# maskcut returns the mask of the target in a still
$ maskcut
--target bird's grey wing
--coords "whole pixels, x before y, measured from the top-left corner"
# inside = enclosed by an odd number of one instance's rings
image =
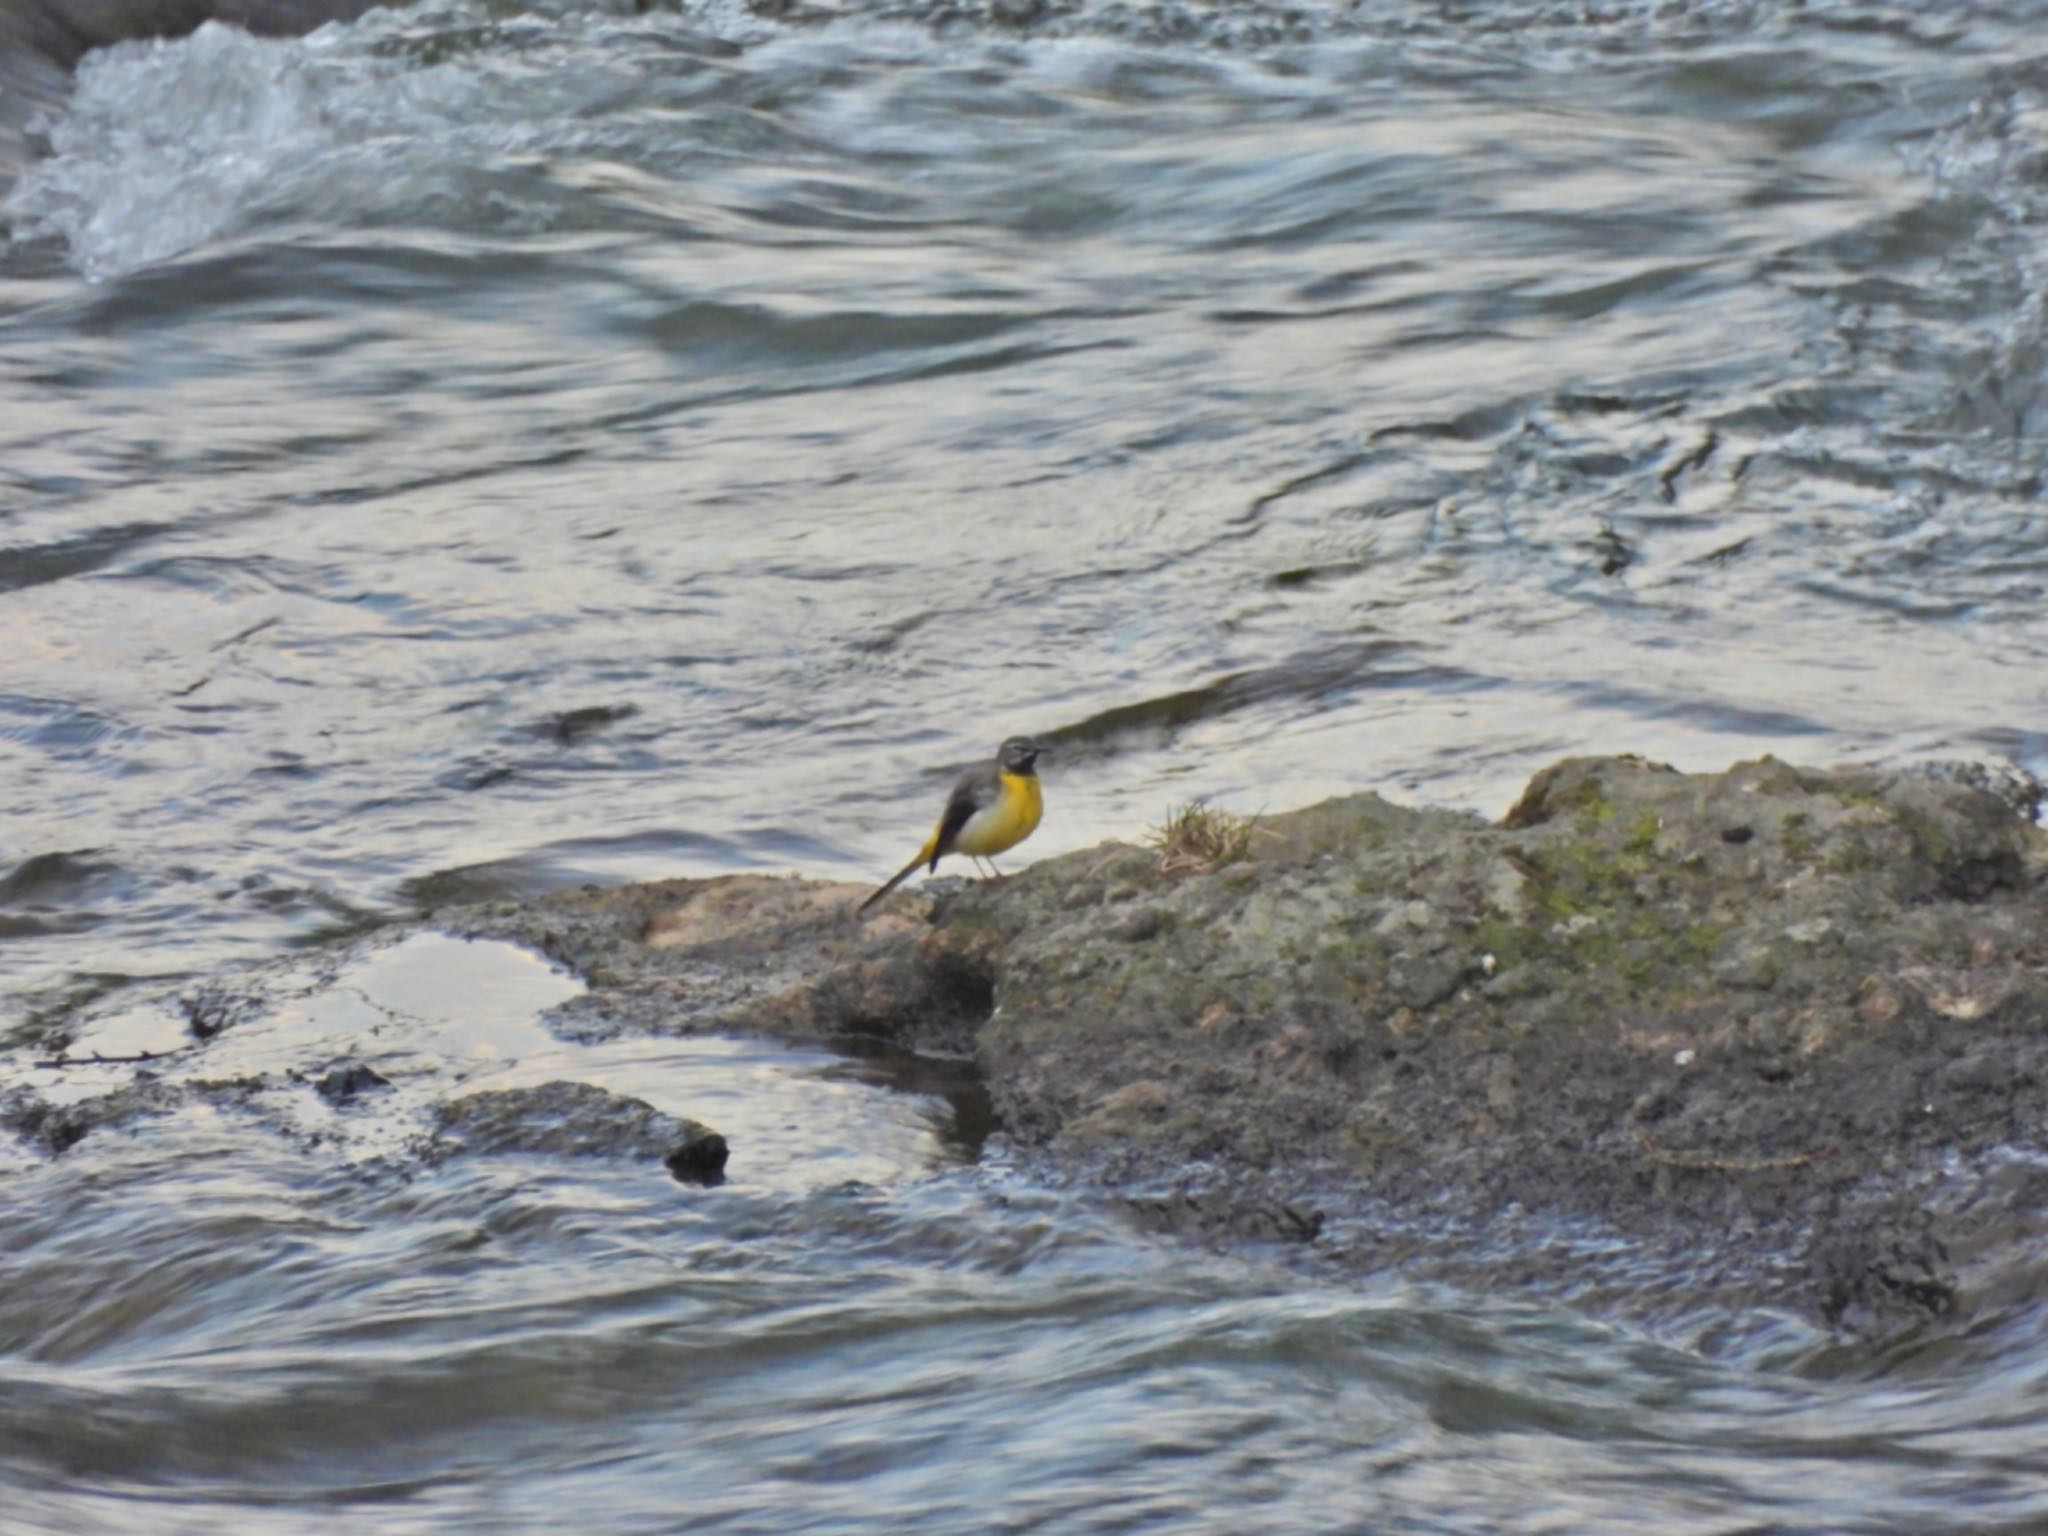
[[[939,823],[928,870],[935,870],[938,858],[950,850],[960,831],[976,812],[993,802],[999,792],[997,773],[993,767],[985,765],[962,776],[952,791]]]

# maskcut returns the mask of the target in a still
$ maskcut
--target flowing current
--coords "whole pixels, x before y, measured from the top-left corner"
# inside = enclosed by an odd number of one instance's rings
[[[324,942],[446,900],[736,869],[878,879],[916,847],[952,773],[1019,731],[1054,739],[1036,856],[1137,834],[1192,797],[1251,813],[1358,789],[1498,814],[1533,771],[1569,753],[1631,751],[1698,769],[1768,752],[1804,762],[1972,759],[2046,768],[2048,4],[1485,2],[524,5],[427,0],[278,39],[221,26],[94,51],[0,149],[0,1025],[16,1043],[0,1083],[80,1096],[116,1082],[32,1065],[55,1023],[108,1050],[164,1045],[179,990],[250,966],[320,965]],[[64,1152],[0,1149],[0,1532],[2026,1531],[2048,1522],[2048,1387],[2030,1298],[1960,1339],[1856,1348],[1766,1323],[1717,1348],[1690,1326],[1632,1329],[1514,1295],[1463,1295],[1149,1237],[1100,1203],[1037,1183],[917,1072],[734,1041],[569,1045],[533,1021],[573,986],[523,956],[359,960],[332,1010],[289,1005],[223,1036],[191,1072],[264,1077],[262,1114],[184,1105]],[[734,1139],[732,1178],[705,1191],[604,1162],[415,1161],[279,1073],[372,1040],[381,1063],[492,1086],[579,1076],[713,1122]]]

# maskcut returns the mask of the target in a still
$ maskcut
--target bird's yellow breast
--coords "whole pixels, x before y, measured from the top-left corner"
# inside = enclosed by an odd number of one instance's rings
[[[993,803],[981,808],[962,826],[950,849],[972,857],[988,857],[1007,850],[1031,835],[1041,820],[1043,805],[1040,782],[1035,774],[999,774],[999,792]]]

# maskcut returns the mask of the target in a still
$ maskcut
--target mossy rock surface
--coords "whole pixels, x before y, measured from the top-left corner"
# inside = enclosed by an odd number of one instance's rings
[[[857,1033],[974,1054],[1012,1143],[1127,1192],[1200,1176],[1203,1233],[1319,1230],[1274,1211],[1426,1211],[1499,1240],[1498,1212],[1593,1224],[1650,1250],[1727,1254],[1730,1294],[1838,1320],[1947,1306],[1955,1272],[1934,1229],[1942,1174],[1996,1148],[2038,1144],[2048,1119],[2048,934],[2043,833],[1990,788],[1920,774],[1802,769],[1770,759],[1690,775],[1632,758],[1584,758],[1546,769],[1499,823],[1357,795],[1262,820],[1242,856],[1206,874],[1164,869],[1154,851],[1116,844],[1049,859],[1002,883],[932,882],[856,920],[860,888],[750,877],[581,893],[465,917],[480,929],[538,942],[597,983],[586,1008],[608,1028],[755,1029],[811,1037]]]

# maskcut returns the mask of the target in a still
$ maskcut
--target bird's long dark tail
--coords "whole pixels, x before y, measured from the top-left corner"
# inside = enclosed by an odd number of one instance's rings
[[[932,843],[928,842],[904,867],[865,899],[857,910],[857,915],[862,914],[881,900],[925,864],[936,864]]]

